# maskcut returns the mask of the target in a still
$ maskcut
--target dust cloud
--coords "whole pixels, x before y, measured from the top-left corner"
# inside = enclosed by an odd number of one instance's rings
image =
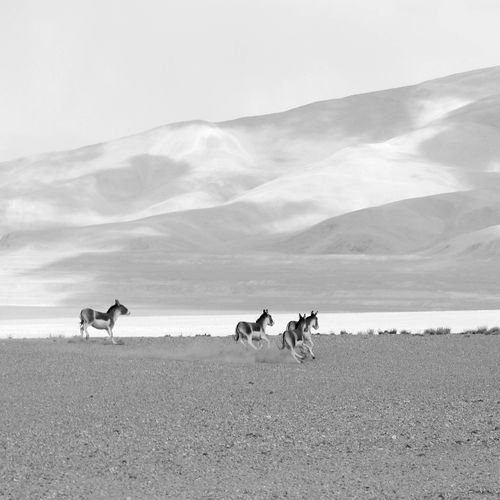
[[[278,349],[278,339],[270,337],[271,343],[269,347],[264,343],[259,350],[255,350],[248,346],[234,341],[233,337],[219,337],[201,336],[188,338],[173,337],[157,338],[137,338],[117,339],[117,345],[113,345],[106,340],[102,341],[94,339],[86,342],[77,337],[65,341],[70,344],[86,344],[92,347],[89,354],[93,356],[98,355],[133,359],[144,358],[177,361],[210,361],[228,363],[250,364],[255,363],[295,363],[287,349],[282,350]]]
[[[264,344],[261,349],[255,350],[248,346],[236,342],[230,338],[196,341],[199,339],[195,339],[187,345],[179,346],[171,352],[166,354],[168,359],[183,361],[216,361],[232,363],[282,363],[293,362],[293,360],[286,350],[278,350],[277,343],[273,338],[269,348]]]

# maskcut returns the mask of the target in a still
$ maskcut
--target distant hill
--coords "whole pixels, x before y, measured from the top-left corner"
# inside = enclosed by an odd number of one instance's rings
[[[487,251],[482,243],[490,243],[500,225],[500,199],[496,190],[479,190],[474,190],[410,199],[352,212],[325,220],[305,230],[283,237],[268,245],[268,249],[290,253],[345,254],[377,254],[392,255],[421,253],[426,254],[450,252],[464,254],[469,251],[475,253],[481,247],[483,253]],[[496,255],[497,251],[489,245],[491,251]],[[464,243],[470,239],[470,247]]]

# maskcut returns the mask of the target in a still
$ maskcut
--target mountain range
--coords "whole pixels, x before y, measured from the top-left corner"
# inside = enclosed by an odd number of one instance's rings
[[[218,123],[195,121],[172,124],[120,139],[68,151],[41,154],[0,163],[0,306],[103,306],[118,298],[132,309],[145,310],[251,310],[264,307],[280,310],[382,310],[495,308],[500,295],[495,273],[500,250],[500,66],[453,75],[411,86],[313,103],[288,111]]]

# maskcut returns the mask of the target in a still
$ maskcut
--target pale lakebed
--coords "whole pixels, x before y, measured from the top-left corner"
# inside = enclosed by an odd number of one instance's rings
[[[482,326],[491,327],[500,325],[500,310],[464,310],[458,311],[381,312],[359,313],[319,313],[319,334],[338,334],[343,330],[354,334],[372,329],[376,333],[380,330],[407,330],[413,333],[420,333],[429,328],[446,327],[455,333]],[[214,336],[225,336],[234,334],[235,325],[240,321],[254,321],[258,318],[254,312],[225,314],[133,315],[119,318],[114,330],[115,337],[144,337],[209,335]],[[20,315],[16,318],[0,319],[0,338],[44,338],[54,336],[70,337],[79,334],[79,324],[78,313],[71,317],[65,316],[49,318],[24,317]],[[299,318],[297,313],[273,313],[274,325],[267,330],[270,335],[277,335],[283,331],[288,321]],[[89,333],[93,336],[105,336],[105,332],[90,328]]]

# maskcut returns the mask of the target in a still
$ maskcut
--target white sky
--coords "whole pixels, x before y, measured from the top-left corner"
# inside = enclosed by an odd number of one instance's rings
[[[194,119],[217,121],[284,110],[314,101],[411,84],[457,72],[500,64],[500,1],[493,0],[0,0],[0,161],[37,152],[71,148],[119,137],[171,122]]]

